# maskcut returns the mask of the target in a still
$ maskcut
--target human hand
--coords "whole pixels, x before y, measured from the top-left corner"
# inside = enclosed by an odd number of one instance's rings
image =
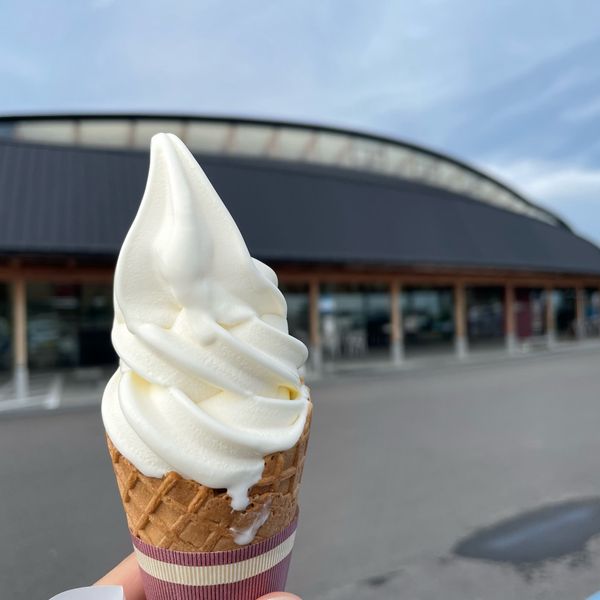
[[[129,555],[120,563],[94,584],[95,586],[110,585],[119,585],[123,587],[125,600],[145,600],[145,596],[140,571],[134,553]]]
[[[114,585],[122,586],[124,591],[125,600],[145,600],[145,596],[138,564],[133,553],[132,553],[108,573],[94,584],[95,586],[109,585],[116,586]],[[275,592],[258,598],[257,600],[301,600],[298,596],[283,592]]]

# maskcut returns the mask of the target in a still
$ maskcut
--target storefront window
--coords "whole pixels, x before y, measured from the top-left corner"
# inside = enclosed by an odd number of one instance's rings
[[[320,314],[323,354],[325,359],[333,360],[383,356],[389,354],[390,328],[390,296],[389,287],[384,285],[336,284],[326,284],[322,286],[320,297]]]
[[[504,287],[472,287],[467,289],[467,316],[468,336],[470,344],[496,342],[504,339]]]
[[[404,342],[407,352],[417,352],[421,350],[450,349],[452,345],[454,332],[453,309],[453,290],[449,288],[404,288],[401,299],[404,334]]]
[[[112,348],[110,337],[113,313],[111,286],[106,284],[70,284],[30,283],[27,287],[27,305],[28,321],[27,325],[29,364],[32,369],[50,369],[64,367],[80,367],[111,364],[116,362],[116,356]]]
[[[302,284],[295,284],[289,285],[283,284],[279,286],[285,297],[287,304],[287,313],[289,333],[293,336],[302,341],[305,345],[309,346],[310,337],[309,332],[309,298],[308,285]]]
[[[553,291],[553,303],[555,315],[557,336],[564,338],[573,338],[576,334],[576,293],[574,288],[558,288]]]
[[[592,337],[600,335],[600,291],[594,288],[585,288],[585,306],[584,310],[585,326],[585,336]]]
[[[545,301],[543,289],[538,288],[515,288],[515,315],[516,337],[521,340],[537,337],[544,335],[546,331],[545,314]]]
[[[8,371],[11,367],[11,326],[10,303],[10,288],[8,284],[4,283],[0,283],[0,371]]]

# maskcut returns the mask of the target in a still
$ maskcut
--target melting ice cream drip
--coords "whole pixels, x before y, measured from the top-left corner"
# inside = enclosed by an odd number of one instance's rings
[[[254,514],[254,519],[248,527],[244,528],[238,528],[234,527],[230,528],[234,536],[235,543],[239,545],[245,545],[251,543],[259,530],[267,521],[270,515],[271,499],[268,499],[258,512]]]

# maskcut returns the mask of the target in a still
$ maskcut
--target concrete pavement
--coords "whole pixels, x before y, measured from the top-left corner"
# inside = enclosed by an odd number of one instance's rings
[[[467,365],[444,365],[428,370],[346,374],[318,381],[313,387],[316,411],[302,494],[301,524],[288,587],[308,600],[401,599],[412,600],[583,599],[600,588],[600,541],[593,537],[584,551],[525,569],[453,556],[452,549],[462,539],[477,530],[545,504],[564,500],[600,496],[600,349],[590,348],[579,351]],[[0,532],[0,596],[20,600],[45,600],[64,588],[84,585],[100,575],[130,549],[107,454],[98,410],[88,408],[77,412],[12,417],[0,421]]]

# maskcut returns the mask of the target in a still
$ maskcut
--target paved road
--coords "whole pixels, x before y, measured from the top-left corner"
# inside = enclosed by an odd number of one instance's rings
[[[582,599],[600,588],[600,540],[592,539],[585,552],[526,570],[452,556],[453,545],[478,529],[546,503],[600,495],[600,349],[524,359],[396,373],[349,374],[313,385],[316,412],[302,495],[302,518],[289,586],[308,600],[400,599],[413,600],[547,600]],[[90,582],[130,549],[104,442],[99,413],[89,410],[77,412],[0,420],[0,597],[15,600],[45,600],[56,592]]]

